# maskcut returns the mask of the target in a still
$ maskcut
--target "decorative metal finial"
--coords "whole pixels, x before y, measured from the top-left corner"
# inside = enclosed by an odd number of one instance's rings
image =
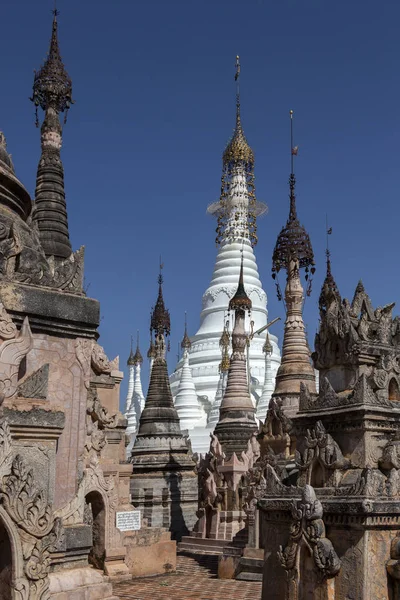
[[[189,337],[187,333],[187,314],[185,310],[185,317],[184,336],[182,340],[181,345],[182,350],[190,350],[191,346],[191,342]]]
[[[154,332],[156,337],[165,335],[168,336],[170,335],[170,318],[169,311],[165,307],[163,297],[163,293],[162,289],[163,279],[161,272],[164,265],[161,262],[161,256],[160,258],[160,272],[158,278],[159,289],[156,304],[152,312],[151,317],[151,324],[150,326],[151,332]]]
[[[129,366],[133,366],[135,364],[134,360],[133,345],[133,335],[131,335],[130,352],[127,362],[128,367]]]
[[[143,358],[140,351],[139,344],[139,330],[137,330],[137,342],[136,351],[134,357],[134,362],[135,366],[136,366],[143,363]]]
[[[229,303],[229,310],[246,310],[250,313],[252,307],[252,303],[245,290],[244,285],[244,273],[243,264],[244,260],[243,255],[243,248],[242,246],[241,255],[241,262],[239,280],[238,287],[235,294],[231,299]]]
[[[340,294],[336,284],[336,282],[332,274],[331,265],[331,253],[329,247],[329,237],[332,233],[332,227],[328,227],[328,218],[326,215],[326,275],[321,290],[319,298],[319,309],[321,318],[323,318],[325,314],[332,297],[335,297],[339,302],[339,307],[341,302]]]
[[[154,343],[152,334],[152,330],[150,328],[150,344],[148,352],[147,351],[147,356],[149,360],[154,359],[156,356],[156,349]]]
[[[221,350],[222,355],[222,359],[218,369],[221,371],[225,371],[229,370],[230,363],[229,350],[230,341],[229,326],[229,320],[226,319],[226,315],[224,313],[224,326],[222,334],[219,341],[219,345]]]
[[[263,352],[269,356],[272,356],[273,352],[273,348],[269,337],[268,331],[267,330],[266,339],[263,348]]]
[[[241,69],[239,56],[236,56],[235,69],[236,95],[236,122],[233,134],[223,153],[223,165],[220,197],[218,201],[213,203],[208,207],[207,212],[217,218],[216,237],[215,241],[217,246],[226,240],[233,240],[239,237],[248,239],[253,247],[257,242],[256,229],[257,231],[256,218],[267,212],[267,207],[264,203],[256,201],[254,178],[254,154],[245,137],[241,121],[240,96],[240,88],[239,84]]]
[[[35,72],[32,97],[29,99],[34,103],[36,111],[36,125],[39,126],[38,115],[38,107],[40,106],[44,112],[51,108],[57,113],[65,112],[64,124],[66,122],[68,110],[73,102],[72,97],[72,82],[63,64],[60,53],[58,42],[58,30],[57,17],[59,13],[55,5],[53,12],[53,18],[52,33],[48,55],[43,65],[39,71]]]
[[[293,146],[293,118],[294,112],[290,109],[290,131],[291,153],[291,171],[289,181],[290,194],[289,192],[290,206],[289,217],[285,227],[283,227],[278,237],[273,254],[272,276],[274,280],[282,267],[288,272],[291,262],[297,263],[297,268],[304,268],[306,273],[305,278],[308,283],[307,295],[310,295],[311,291],[309,276],[309,270],[313,276],[315,269],[314,255],[310,239],[308,234],[300,223],[297,216],[295,189],[294,158],[298,153],[298,146]],[[278,283],[277,287],[278,299],[282,299],[282,294]]]

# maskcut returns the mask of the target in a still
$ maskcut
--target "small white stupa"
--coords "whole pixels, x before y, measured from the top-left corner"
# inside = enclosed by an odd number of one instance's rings
[[[177,394],[175,398],[175,407],[179,415],[181,431],[192,429],[197,425],[206,425],[207,416],[198,399],[189,364],[189,352],[191,344],[187,331],[186,313],[185,315],[185,330],[181,345],[183,352],[183,363],[179,385]]]
[[[275,385],[271,367],[271,358],[273,351],[268,332],[267,331],[266,340],[263,349],[265,356],[265,370],[264,383],[261,396],[257,405],[256,416],[263,424],[265,420],[270,400],[274,391]]]
[[[126,450],[127,457],[129,457],[135,440],[141,414],[145,404],[145,399],[142,388],[141,377],[141,367],[143,360],[139,346],[139,332],[137,338],[137,347],[134,355],[131,341],[131,351],[127,363],[129,367],[129,373],[128,392],[126,402],[126,408],[125,416],[128,422],[126,433],[130,440]]]

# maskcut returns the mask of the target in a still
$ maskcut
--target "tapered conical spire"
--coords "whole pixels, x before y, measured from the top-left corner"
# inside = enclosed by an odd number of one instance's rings
[[[285,269],[287,277],[284,297],[286,313],[286,317],[282,350],[282,359],[276,377],[274,396],[282,398],[283,406],[291,416],[298,410],[300,387],[302,383],[307,385],[310,393],[316,393],[315,380],[315,373],[310,361],[310,352],[306,337],[305,327],[302,316],[304,300],[304,292],[300,277],[300,269],[304,268],[306,274],[305,278],[308,283],[307,295],[311,292],[310,277],[315,272],[313,252],[309,235],[298,221],[296,205],[294,168],[293,157],[297,155],[298,148],[293,146],[293,111],[290,111],[291,137],[291,172],[289,182],[290,192],[289,196],[290,202],[288,221],[278,236],[273,255],[272,275],[275,280],[280,269]],[[283,298],[278,285],[278,299]]]
[[[49,52],[46,61],[39,71],[35,73],[32,100],[35,104],[37,125],[39,124],[37,113],[39,106],[45,114],[41,129],[41,154],[37,174],[33,220],[37,223],[40,242],[47,256],[54,256],[59,259],[67,259],[72,252],[69,236],[64,186],[64,173],[60,153],[62,142],[62,129],[59,119],[59,112],[67,112],[72,102],[72,82],[63,65],[59,50],[57,28],[57,17],[58,13],[55,9],[54,14]]]
[[[235,451],[238,456],[247,448],[247,443],[257,426],[254,416],[255,410],[250,396],[247,378],[246,353],[248,338],[245,329],[245,311],[251,309],[252,304],[245,291],[243,281],[243,258],[237,291],[235,295],[231,300],[229,308],[235,311],[235,322],[232,334],[232,356],[230,362],[225,392],[221,403],[219,420],[215,428],[215,433],[226,455],[231,456]]]
[[[238,287],[234,295],[231,299],[229,303],[229,310],[236,310],[251,311],[252,303],[246,292],[244,286],[243,267],[243,263],[244,259],[242,250],[241,260],[241,264]]]
[[[265,212],[267,208],[265,204],[257,202],[255,194],[254,173],[254,154],[245,137],[241,120],[240,90],[239,89],[240,69],[239,56],[237,56],[235,68],[236,94],[236,125],[232,136],[223,153],[223,167],[220,200],[208,207],[208,212],[216,216],[218,221],[216,230],[217,234],[216,241],[217,245],[227,240],[232,240],[242,237],[249,240],[253,247],[257,242],[256,227],[256,217]]]

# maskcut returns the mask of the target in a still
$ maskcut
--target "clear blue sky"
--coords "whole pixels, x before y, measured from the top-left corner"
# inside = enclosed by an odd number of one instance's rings
[[[90,295],[101,300],[101,342],[111,359],[118,353],[125,369],[130,334],[140,329],[143,355],[147,352],[149,311],[156,298],[159,253],[165,264],[165,301],[171,312],[172,332],[169,368],[174,369],[177,343],[182,334],[184,310],[188,311],[189,334],[198,328],[202,295],[210,280],[215,258],[215,222],[205,214],[207,205],[219,198],[221,154],[234,126],[234,55],[241,56],[242,117],[246,135],[256,154],[256,196],[269,205],[269,214],[259,222],[256,252],[261,278],[269,297],[269,317],[283,316],[283,305],[278,303],[270,274],[273,245],[288,213],[289,137],[289,108],[295,111],[295,142],[300,148],[296,166],[299,216],[312,238],[317,266],[314,289],[304,312],[312,345],[318,321],[317,299],[324,274],[325,214],[329,215],[333,269],[342,294],[352,297],[358,278],[362,278],[375,306],[400,300],[399,266],[399,109],[400,79],[398,75],[400,4],[397,0],[337,0],[178,0],[130,1],[58,0],[60,45],[63,59],[73,82],[74,105],[65,128],[63,154],[70,232],[74,248],[86,245],[85,273]],[[34,126],[34,109],[29,100],[34,68],[39,68],[47,52],[51,30],[51,0],[2,0],[2,91],[0,95],[0,128],[4,130],[18,175],[33,195],[40,148],[39,131]]]

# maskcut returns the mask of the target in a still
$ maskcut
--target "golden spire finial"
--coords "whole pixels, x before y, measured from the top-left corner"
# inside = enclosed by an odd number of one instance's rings
[[[226,148],[223,155],[223,162],[231,168],[235,165],[242,163],[250,170],[252,170],[254,166],[254,155],[244,135],[241,123],[240,106],[240,91],[239,80],[241,68],[239,59],[239,55],[237,55],[235,65],[236,98],[236,126],[233,135]]]

